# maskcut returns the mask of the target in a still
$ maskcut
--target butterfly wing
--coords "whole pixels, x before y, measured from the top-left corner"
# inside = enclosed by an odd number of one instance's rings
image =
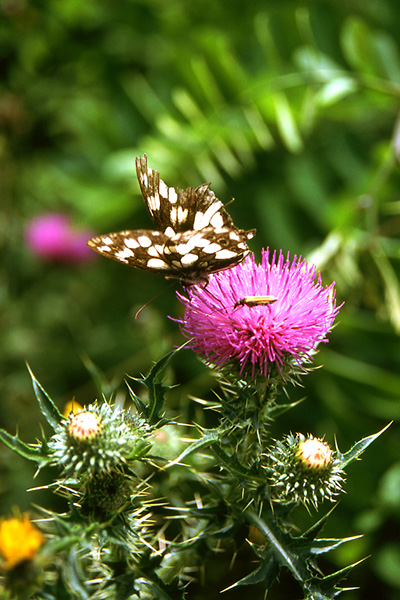
[[[148,168],[146,155],[136,158],[136,170],[139,183],[144,200],[157,230],[164,232],[170,237],[176,233],[191,230],[201,230],[208,226],[219,227],[228,227],[235,228],[231,218],[224,208],[222,203],[209,188],[210,184],[206,183],[193,190],[192,186],[184,190],[168,187],[155,170]]]
[[[179,277],[183,283],[190,284],[207,281],[208,275],[233,266],[241,262],[249,252],[246,242],[254,235],[254,230],[247,232],[243,230],[233,229],[226,227],[216,228],[211,226],[197,231],[193,230],[180,233],[166,240],[164,251],[164,259],[175,273],[171,276]]]
[[[180,278],[185,284],[207,281],[208,275],[235,265],[242,261],[249,252],[246,241],[253,236],[254,231],[234,230],[226,227],[220,228],[208,227],[198,231],[186,231],[170,237],[161,232],[148,230],[128,230],[91,238],[87,243],[91,248],[100,254],[130,266],[156,273],[161,273],[170,278]]]
[[[157,273],[162,273],[167,276],[173,276],[174,272],[164,258],[164,248],[167,237],[162,232],[147,230],[127,230],[119,232],[107,234],[103,236],[94,237],[87,241],[87,245],[98,253],[102,255],[133,267]]]

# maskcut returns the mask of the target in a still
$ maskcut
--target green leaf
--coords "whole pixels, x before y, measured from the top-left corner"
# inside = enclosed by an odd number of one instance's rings
[[[230,456],[224,452],[221,448],[219,444],[213,444],[212,449],[213,453],[220,462],[229,472],[229,473],[242,480],[242,479],[247,481],[251,480],[255,482],[257,481],[262,484],[266,482],[264,477],[258,477],[256,472],[248,469],[244,466],[232,456]]]
[[[186,448],[176,459],[169,463],[166,467],[167,468],[180,463],[186,458],[192,454],[211,445],[220,440],[221,432],[219,428],[205,430],[201,438],[195,441]]]
[[[297,153],[301,151],[303,147],[303,143],[300,134],[292,109],[286,96],[284,93],[277,93],[271,97],[275,106],[276,122],[282,141],[290,152]]]
[[[82,361],[85,367],[89,373],[96,387],[97,391],[100,396],[104,395],[106,398],[110,398],[115,390],[113,385],[109,383],[102,372],[95,363],[93,363],[89,357],[85,355],[82,356]]]
[[[365,559],[360,560],[334,573],[322,578],[313,578],[309,583],[307,587],[311,595],[307,596],[311,600],[324,600],[334,598],[340,594],[344,589],[337,587],[354,567],[362,563]]]
[[[322,554],[327,552],[340,546],[345,543],[364,537],[361,535],[356,535],[351,537],[343,538],[320,538],[313,543],[313,545],[310,549],[310,553],[314,555]]]
[[[136,378],[130,378],[142,384],[148,389],[148,405],[144,404],[133,391],[131,387],[127,384],[133,401],[138,411],[147,421],[151,425],[162,426],[169,421],[163,417],[162,413],[164,406],[165,391],[170,387],[162,385],[159,381],[160,376],[173,356],[188,344],[186,343],[172,351],[155,363],[146,377]]]
[[[0,440],[12,450],[21,456],[27,459],[35,462],[42,466],[48,462],[49,462],[47,455],[43,453],[43,449],[39,446],[35,447],[28,445],[23,442],[16,436],[12,436],[4,430],[0,429]]]
[[[390,425],[390,423],[378,432],[361,440],[354,445],[348,452],[343,455],[340,455],[340,467],[344,468],[359,457],[371,443],[375,441]]]
[[[63,419],[62,415],[59,411],[57,407],[49,396],[44,389],[37,380],[30,369],[28,364],[27,367],[31,377],[34,390],[37,399],[42,413],[45,417],[50,425],[55,431]]]
[[[396,333],[400,333],[400,283],[396,272],[388,258],[381,252],[372,252],[371,254],[380,273],[385,287],[385,305]]]
[[[330,106],[338,102],[344,98],[358,90],[358,84],[353,78],[343,75],[344,76],[339,76],[324,85],[319,92],[317,96],[318,102],[321,106]]]
[[[397,400],[398,396],[398,390],[400,386],[400,377],[396,372],[385,369],[348,356],[343,355],[329,349],[324,348],[324,369],[328,370],[332,373],[338,376],[363,385],[368,385],[381,393],[392,394]]]
[[[349,17],[347,20],[343,29],[342,40],[342,46],[347,59],[355,69],[363,74],[372,75],[376,77],[391,80],[396,83],[400,83],[400,61],[398,47],[395,40],[385,32],[377,29],[373,30],[360,17]]]
[[[251,585],[259,583],[263,583],[263,584],[267,590],[270,587],[277,577],[279,569],[273,557],[269,553],[268,557],[261,562],[260,566],[248,575],[238,581],[234,584],[223,590],[222,591],[224,592],[239,586],[247,585]]]

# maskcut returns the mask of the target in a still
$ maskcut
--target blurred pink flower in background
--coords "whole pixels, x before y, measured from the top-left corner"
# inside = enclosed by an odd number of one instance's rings
[[[32,219],[25,230],[25,237],[26,243],[31,252],[35,255],[46,260],[71,264],[72,263],[83,263],[91,261],[95,256],[89,247],[86,246],[86,240],[93,236],[92,232],[85,230],[77,229],[72,225],[68,216],[62,213],[46,213]]]

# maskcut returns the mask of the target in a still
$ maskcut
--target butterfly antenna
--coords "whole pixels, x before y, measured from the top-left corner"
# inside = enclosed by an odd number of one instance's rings
[[[176,282],[172,282],[170,285],[163,289],[149,300],[137,311],[134,318],[136,320],[141,312],[156,299],[160,296],[166,291],[170,288],[175,285]]]

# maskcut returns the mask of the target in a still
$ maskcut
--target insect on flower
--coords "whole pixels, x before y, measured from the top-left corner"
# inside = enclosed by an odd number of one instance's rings
[[[246,306],[250,307],[259,306],[266,306],[275,302],[279,299],[274,296],[246,296],[239,300],[234,304],[234,308],[241,306]]]
[[[178,278],[186,286],[207,281],[209,275],[238,264],[250,253],[246,242],[255,235],[255,230],[246,231],[237,228],[221,202],[210,189],[210,183],[205,183],[194,189],[190,187],[184,190],[167,186],[160,178],[158,172],[147,167],[147,156],[136,158],[136,172],[143,197],[155,227],[155,230],[128,230],[91,238],[87,243],[89,247],[101,254],[124,264],[156,273],[164,274],[167,278]]]

